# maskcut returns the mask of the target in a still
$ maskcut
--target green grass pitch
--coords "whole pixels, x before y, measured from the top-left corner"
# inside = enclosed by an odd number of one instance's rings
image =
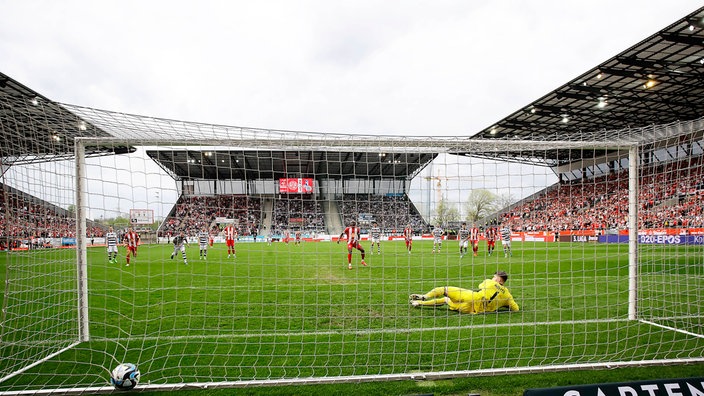
[[[496,370],[527,366],[700,357],[704,355],[699,304],[704,284],[703,247],[640,245],[639,320],[628,320],[628,245],[617,244],[514,242],[512,257],[504,257],[500,243],[491,257],[482,242],[478,256],[459,257],[456,240],[444,242],[442,252],[433,254],[431,241],[415,241],[409,256],[402,241],[386,241],[379,255],[365,242],[367,267],[360,266],[360,252],[353,252],[353,269],[348,271],[346,245],[331,243],[237,243],[237,258],[228,258],[224,244],[209,248],[207,260],[199,260],[197,243],[187,247],[188,265],[184,264],[179,253],[171,260],[172,245],[143,245],[130,266],[126,268],[122,246],[117,264],[108,263],[104,247],[90,247],[88,253],[90,341],[71,346],[77,339],[75,251],[69,249],[4,253],[0,258],[0,278],[3,282],[3,325],[0,342],[0,378],[65,347],[66,351],[0,384],[0,391],[47,386],[106,386],[109,369],[121,362],[136,362],[142,371],[142,383],[206,382],[471,370]],[[499,268],[510,273],[507,285],[521,307],[521,312],[463,315],[442,308],[410,308],[407,295],[446,285],[473,288]]]

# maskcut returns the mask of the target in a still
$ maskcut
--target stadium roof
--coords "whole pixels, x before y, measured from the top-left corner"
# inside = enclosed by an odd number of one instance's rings
[[[189,150],[147,150],[147,154],[176,179],[237,180],[266,180],[295,177],[308,177],[318,179],[407,179],[412,177],[436,157],[437,153],[388,153],[380,154],[375,151],[353,151],[347,152],[311,150],[282,151],[278,150],[225,150],[211,151]]]
[[[660,31],[579,76],[477,133],[473,136],[490,139],[555,140],[604,140],[605,132],[695,119],[704,116],[704,6]]]
[[[473,138],[533,141],[612,141],[616,139],[657,145],[658,141],[653,134],[643,134],[643,128],[696,120],[704,116],[704,6],[624,51],[475,134]],[[497,154],[478,152],[456,154],[566,167],[569,163],[578,166],[586,161],[615,156],[615,150],[557,150],[540,154],[544,157],[537,158],[530,151],[509,151]],[[681,132],[693,139],[701,139],[700,129]]]
[[[477,133],[471,138],[492,141],[609,141],[618,140],[654,143],[658,134],[645,134],[638,128],[701,119],[704,111],[704,7],[694,12]],[[225,126],[170,120],[112,112],[67,104],[54,103],[0,72],[0,135],[7,143],[0,153],[4,165],[72,155],[74,138],[80,136],[109,137],[151,140],[155,138],[228,139],[266,136],[276,140],[325,136],[331,139],[348,139],[348,136]],[[228,147],[214,155],[224,165],[235,151],[247,158],[248,170],[226,169],[218,164],[206,168],[207,160],[198,164],[186,160],[202,160],[206,152],[167,150],[150,154],[163,168],[178,178],[217,178],[234,175],[243,179],[284,175],[327,175],[333,178],[372,177],[401,177],[414,175],[439,153],[430,146],[426,155],[383,163],[378,160],[379,151],[358,146],[345,153],[331,152],[322,147],[291,149],[280,143],[278,150],[259,147],[249,152]],[[613,157],[618,150],[598,149],[564,149],[544,151],[538,156],[531,150],[448,150],[455,154],[563,167],[599,158]],[[93,148],[88,154],[130,152],[133,148],[118,145],[113,148]],[[701,138],[701,122],[694,122],[694,127],[680,132],[696,139]],[[253,155],[262,155],[263,159],[254,162]],[[292,162],[289,157],[294,155],[302,157]]]
[[[74,149],[74,138],[79,136],[106,137],[110,135],[89,123],[60,105],[46,98],[4,74],[0,72],[0,138],[4,142],[0,147],[0,158],[3,165],[11,165],[21,163],[51,160],[64,157],[72,157]],[[93,148],[86,155],[122,153],[135,150],[131,148],[121,147],[114,148],[109,149],[101,148]]]

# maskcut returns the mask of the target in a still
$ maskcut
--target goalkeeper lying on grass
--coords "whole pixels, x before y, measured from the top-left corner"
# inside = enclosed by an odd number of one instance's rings
[[[503,271],[497,271],[492,278],[484,280],[479,286],[478,290],[470,290],[457,287],[448,286],[435,288],[425,294],[410,294],[411,305],[415,307],[422,306],[438,306],[447,304],[451,310],[472,314],[490,312],[508,308],[511,311],[518,311],[519,307],[508,289],[504,285],[508,277],[507,273]]]

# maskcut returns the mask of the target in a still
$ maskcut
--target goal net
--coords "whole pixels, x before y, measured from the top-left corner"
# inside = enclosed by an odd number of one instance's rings
[[[701,204],[704,192],[702,120],[647,128],[571,135],[550,141],[324,134],[233,127],[152,118],[63,105],[85,123],[68,157],[4,165],[2,179],[2,314],[0,325],[0,394],[50,389],[79,392],[108,390],[109,372],[120,363],[136,363],[142,375],[139,387],[158,389],[413,379],[703,361],[704,222]],[[493,276],[503,270],[508,276],[503,286]],[[108,253],[114,235],[117,254]],[[132,231],[140,238],[132,251]],[[466,289],[458,298],[453,287]]]

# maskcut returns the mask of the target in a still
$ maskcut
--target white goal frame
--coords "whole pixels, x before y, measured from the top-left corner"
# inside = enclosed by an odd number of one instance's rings
[[[218,136],[195,139],[191,133],[199,130],[200,124],[194,126],[186,124],[184,128],[189,131],[182,140],[173,136],[181,127],[166,132],[164,138],[137,138],[130,136],[105,138],[83,137],[75,138],[76,279],[76,299],[78,337],[71,345],[0,379],[0,383],[51,359],[61,353],[91,340],[89,314],[87,217],[89,208],[87,188],[86,155],[88,149],[98,147],[105,148],[123,146],[150,147],[215,147],[229,149],[236,148],[274,150],[285,146],[287,150],[324,150],[345,152],[372,148],[381,152],[427,152],[448,154],[481,152],[485,155],[510,152],[518,147],[525,151],[576,150],[614,150],[628,157],[628,235],[628,321],[637,321],[652,326],[664,327],[640,317],[638,303],[639,259],[638,232],[640,151],[644,143],[629,133],[626,139],[579,141],[539,141],[517,140],[465,139],[434,137],[407,137],[330,135],[281,131],[242,130],[240,139]],[[454,371],[429,371],[418,373],[355,375],[212,382],[194,382],[167,384],[139,384],[140,388],[146,390],[177,390],[314,384],[408,380],[429,380],[466,377],[470,375],[494,375],[670,364],[704,362],[704,357],[693,357],[685,359],[668,359],[568,364],[552,364],[547,366],[511,367]],[[0,395],[41,394],[54,394],[113,393],[113,388],[108,386],[0,392]],[[652,128],[654,132],[645,138],[652,140],[670,139],[670,126]],[[700,131],[704,124],[701,119],[690,123],[690,128]],[[668,327],[672,331],[680,332],[704,339],[702,335]],[[422,329],[419,331],[432,331],[435,329]]]
[[[369,147],[371,138],[356,140],[338,140],[327,137],[316,138],[296,136],[284,142],[279,139],[189,140],[176,141],[170,140],[129,140],[109,138],[79,138],[75,139],[76,167],[76,206],[78,255],[77,256],[79,324],[81,342],[90,340],[88,321],[87,244],[85,221],[78,221],[86,218],[87,198],[85,191],[85,153],[87,147],[120,145],[151,146],[203,146],[260,148],[273,146],[304,150],[323,147],[329,150],[348,150],[358,147]],[[628,320],[637,320],[638,238],[638,144],[633,142],[513,141],[470,139],[458,141],[454,139],[433,139],[433,144],[425,150],[442,152],[461,151],[506,152],[518,146],[530,148],[534,150],[577,149],[613,149],[628,152],[629,164],[629,271],[628,280],[629,297]],[[316,384],[353,383],[364,381],[428,380],[466,377],[470,375],[492,375],[574,370],[682,363],[693,360],[672,359],[647,362],[621,362],[553,365],[547,367],[527,367],[449,372],[434,372],[382,375],[372,375],[235,381],[157,385],[140,385],[140,388],[169,391],[195,389],[234,388],[257,386],[270,386]],[[373,138],[372,146],[386,152],[411,148],[415,150],[428,140],[424,138],[382,138]],[[80,390],[93,392],[112,391],[110,387],[86,388]]]

